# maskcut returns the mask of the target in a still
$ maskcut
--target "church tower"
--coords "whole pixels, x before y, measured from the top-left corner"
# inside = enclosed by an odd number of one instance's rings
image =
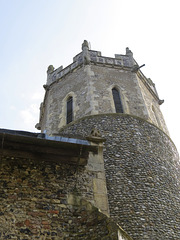
[[[73,63],[64,68],[62,66],[56,69],[51,64],[48,68],[47,73],[47,82],[44,86],[45,90],[45,95],[44,100],[40,107],[40,121],[36,126],[41,132],[51,136],[79,137],[86,138],[94,127],[98,130],[106,140],[104,144],[104,160],[110,217],[120,225],[134,240],[155,239],[180,239],[180,226],[178,214],[180,209],[178,192],[179,186],[179,156],[175,146],[170,138],[160,107],[163,102],[159,97],[156,90],[155,85],[151,79],[145,77],[141,70],[141,68],[134,59],[131,50],[126,48],[126,55],[115,54],[115,58],[105,57],[98,51],[90,50],[86,39],[82,45],[82,51],[73,58]]]

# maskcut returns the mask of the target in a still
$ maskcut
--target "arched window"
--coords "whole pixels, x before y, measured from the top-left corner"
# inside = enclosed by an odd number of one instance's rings
[[[73,98],[71,97],[70,96],[67,100],[67,112],[66,110],[67,114],[66,119],[67,124],[73,121]]]
[[[120,95],[117,89],[115,88],[113,88],[112,91],[114,102],[115,107],[116,111],[116,113],[123,113],[123,109],[121,101]]]

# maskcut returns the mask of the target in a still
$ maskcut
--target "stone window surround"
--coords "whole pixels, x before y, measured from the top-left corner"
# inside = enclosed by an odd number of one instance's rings
[[[72,107],[73,111],[72,115],[73,113],[72,119],[75,120],[75,117],[78,110],[78,107],[76,103],[77,95],[73,92],[72,91],[70,92],[63,98],[62,103],[62,110],[59,116],[60,121],[58,127],[60,128],[66,125],[67,124],[66,120],[67,116],[67,101],[71,96],[73,99],[73,105]]]
[[[66,102],[66,122],[67,124],[73,121],[73,97],[71,96],[69,96]]]
[[[116,111],[113,97],[112,90],[114,88],[118,90],[120,96],[121,102],[123,109],[123,113],[130,114],[128,101],[129,101],[127,97],[126,91],[121,87],[116,84],[112,84],[112,86],[111,84],[107,90],[109,91],[109,97],[111,104],[112,108],[112,112],[115,113],[116,113]]]
[[[112,93],[115,107],[116,111],[116,113],[123,113],[124,112],[123,108],[120,94],[117,88],[115,87],[113,88],[112,89]]]

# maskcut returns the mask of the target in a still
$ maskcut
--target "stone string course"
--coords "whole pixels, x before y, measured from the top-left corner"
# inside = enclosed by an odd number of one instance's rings
[[[87,136],[94,127],[98,129],[106,140],[104,144],[104,156],[110,215],[134,240],[142,240],[147,239],[152,240],[167,240],[172,239],[176,240],[180,239],[180,211],[179,192],[180,188],[179,175],[180,169],[178,153],[173,143],[167,135],[155,126],[139,118],[123,114],[103,114],[101,115],[96,115],[83,118],[68,125],[60,131],[60,134],[66,136]]]

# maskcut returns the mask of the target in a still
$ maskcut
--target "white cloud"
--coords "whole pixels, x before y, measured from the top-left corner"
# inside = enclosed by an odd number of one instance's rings
[[[42,99],[43,96],[41,92],[36,92],[32,95],[31,99],[34,100],[40,100],[38,101],[42,100]]]
[[[22,120],[22,125],[27,129],[31,130],[34,125],[35,125],[37,121],[37,117],[39,112],[39,108],[38,104],[31,104],[28,108],[20,111],[20,116]]]
[[[16,109],[17,108],[13,105],[11,105],[10,107],[10,111],[11,110],[15,111]]]

